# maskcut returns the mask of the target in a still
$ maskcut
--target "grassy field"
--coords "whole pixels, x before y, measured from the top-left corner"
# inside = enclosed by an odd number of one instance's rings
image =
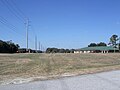
[[[55,75],[59,76],[67,73],[68,74],[77,74],[75,75],[82,74],[93,73],[98,72],[112,70],[120,69],[120,54],[103,54],[97,53],[99,54],[0,54],[0,81],[2,81],[8,79],[14,79],[18,77],[26,78],[33,77],[39,77],[43,76],[46,77],[51,76],[55,77]]]

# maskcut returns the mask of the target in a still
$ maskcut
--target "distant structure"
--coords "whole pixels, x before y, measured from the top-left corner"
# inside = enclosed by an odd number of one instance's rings
[[[44,53],[42,51],[38,50],[37,51],[35,50],[23,48],[19,48],[17,52],[18,53],[29,53],[27,52],[32,53]]]
[[[117,48],[115,48],[111,46],[97,46],[93,47],[86,47],[79,49],[77,49],[73,52],[76,53],[110,53],[119,52],[119,49]]]

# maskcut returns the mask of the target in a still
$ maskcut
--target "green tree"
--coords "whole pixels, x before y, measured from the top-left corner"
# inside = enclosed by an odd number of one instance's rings
[[[70,50],[68,49],[65,50],[66,53],[70,53]]]
[[[116,48],[118,44],[117,41],[119,40],[118,35],[112,35],[110,38],[110,40],[109,45],[110,45]]]
[[[59,51],[59,49],[57,48],[52,48],[52,53],[58,53]]]
[[[57,48],[47,48],[46,51],[46,53],[58,53],[59,51],[59,49]]]
[[[18,50],[18,45],[19,47],[18,43],[16,46],[13,42],[12,44],[12,41],[7,41],[7,42],[0,40],[0,53],[16,53]]]
[[[9,45],[5,42],[1,40],[0,41],[0,53],[9,53]]]
[[[107,44],[103,42],[101,42],[96,45],[98,46],[107,46]]]
[[[87,46],[90,47],[94,47],[98,45],[95,43],[89,43],[91,44]]]
[[[74,53],[75,49],[71,49],[70,52],[70,53]]]
[[[46,53],[51,53],[52,51],[52,49],[51,48],[47,48],[46,51]]]
[[[65,49],[59,49],[59,53],[65,53]]]

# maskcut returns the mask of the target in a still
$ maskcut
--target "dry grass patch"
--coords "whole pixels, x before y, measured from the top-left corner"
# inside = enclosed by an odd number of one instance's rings
[[[73,74],[73,73],[78,74],[84,74],[94,72],[112,70],[120,69],[120,54],[103,54],[97,53],[99,54],[0,54],[0,81],[11,78],[12,79],[19,77],[35,77],[46,76],[44,77],[50,76],[61,75],[66,73]]]

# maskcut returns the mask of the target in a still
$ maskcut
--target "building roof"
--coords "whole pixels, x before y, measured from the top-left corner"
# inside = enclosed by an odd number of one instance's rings
[[[79,49],[76,50],[81,51],[93,51],[98,50],[103,51],[116,50],[120,50],[117,48],[115,48],[111,46],[96,46],[94,47],[86,47]]]

